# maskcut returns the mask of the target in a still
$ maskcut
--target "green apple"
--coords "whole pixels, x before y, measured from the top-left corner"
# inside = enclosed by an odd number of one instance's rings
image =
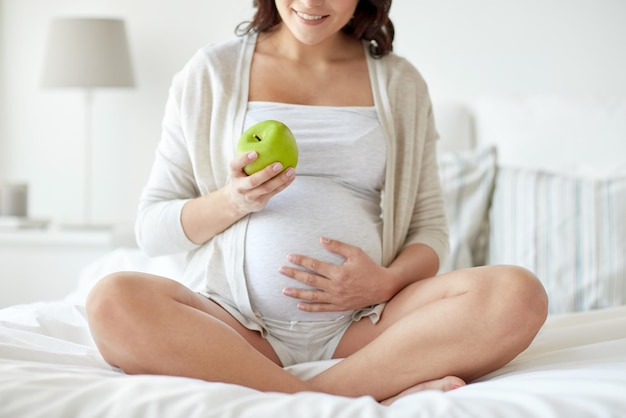
[[[290,129],[283,123],[275,120],[267,120],[258,123],[252,126],[243,133],[238,142],[237,147],[237,151],[240,155],[247,152],[256,151],[258,155],[257,159],[244,167],[244,172],[249,175],[253,174],[271,164],[279,161],[283,167],[283,171],[289,167],[296,167],[298,160],[298,147],[294,136]]]

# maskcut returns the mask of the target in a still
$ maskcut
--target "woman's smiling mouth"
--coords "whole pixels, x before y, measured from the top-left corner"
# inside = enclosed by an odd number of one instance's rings
[[[295,10],[294,11],[297,16],[306,21],[312,22],[319,21],[323,19],[328,16],[318,15],[312,15],[302,12]]]

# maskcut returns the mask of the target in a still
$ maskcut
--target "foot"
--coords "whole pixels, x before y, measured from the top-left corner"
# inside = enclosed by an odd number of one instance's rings
[[[456,389],[467,384],[461,379],[454,376],[448,376],[443,378],[422,383],[409,388],[394,396],[381,402],[384,405],[390,405],[398,399],[410,394],[426,390],[432,390],[447,391]]]

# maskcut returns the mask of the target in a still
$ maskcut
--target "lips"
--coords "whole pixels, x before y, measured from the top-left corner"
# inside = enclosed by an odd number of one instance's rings
[[[305,13],[300,11],[294,10],[297,16],[306,21],[312,22],[316,22],[321,20],[327,17],[327,15],[314,15]]]

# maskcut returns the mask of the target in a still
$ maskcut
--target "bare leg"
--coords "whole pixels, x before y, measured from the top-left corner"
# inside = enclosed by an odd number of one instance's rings
[[[418,282],[400,292],[389,302],[379,323],[374,325],[366,319],[350,326],[334,355],[346,359],[307,382],[303,382],[282,369],[272,347],[257,333],[246,329],[218,306],[170,280],[137,273],[121,273],[108,277],[95,287],[88,300],[87,311],[92,334],[105,359],[128,373],[149,373],[184,376],[239,384],[260,390],[293,393],[301,391],[317,391],[347,396],[370,395],[381,401],[394,399],[411,392],[428,388],[448,389],[465,379],[472,380],[504,365],[528,346],[545,320],[547,303],[544,290],[535,277],[523,269],[507,267],[492,267],[466,270]]]
[[[381,402],[384,405],[390,405],[397,400],[410,394],[426,390],[438,390],[443,392],[453,390],[465,385],[465,382],[459,378],[454,376],[447,376],[443,378],[421,383],[405,390],[398,394]]]
[[[235,383],[260,390],[290,393],[312,389],[309,385],[283,370],[274,351],[258,332],[251,331],[245,328],[218,305],[186,288],[175,281],[141,273],[117,273],[105,278],[93,288],[87,302],[87,311],[90,328],[96,344],[106,360],[130,374],[159,374],[191,377],[211,381]]]
[[[443,376],[456,376],[463,379],[455,382],[471,381],[506,364],[528,346],[545,320],[547,313],[547,297],[539,281],[528,271],[517,267],[499,266],[463,270],[418,282],[399,292],[387,305],[380,321],[375,326],[368,319],[354,323],[346,333],[335,354],[337,358],[346,357],[343,361],[310,380],[314,386],[336,394],[354,396],[367,393],[379,400],[389,399],[399,394],[434,386],[449,387],[449,378],[439,381]]]

